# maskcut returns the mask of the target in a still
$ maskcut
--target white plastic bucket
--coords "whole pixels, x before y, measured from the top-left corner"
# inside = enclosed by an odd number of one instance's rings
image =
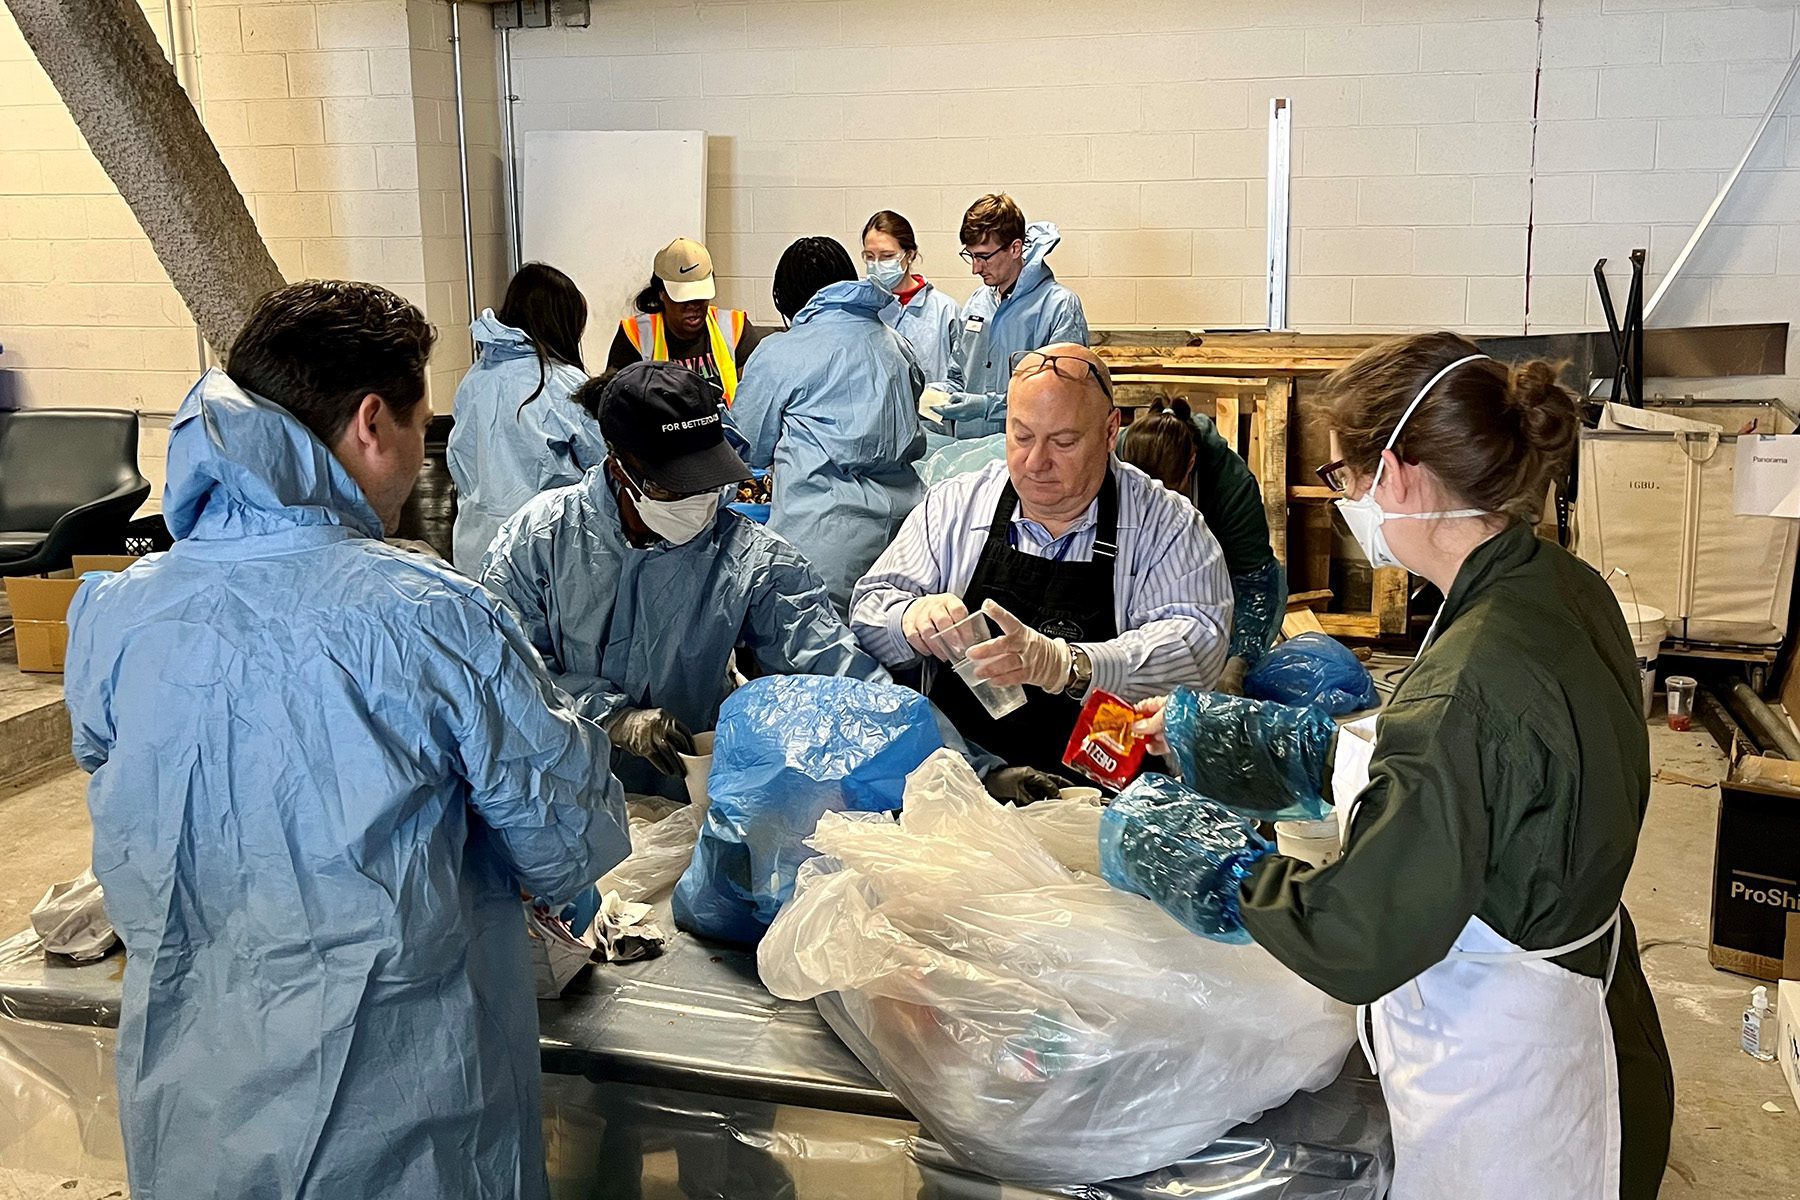
[[[1662,610],[1621,600],[1620,604],[1634,648],[1639,667],[1643,714],[1647,718],[1652,710],[1656,658],[1667,630],[1666,616]]]
[[[703,812],[710,804],[708,785],[713,756],[715,733],[710,731],[694,735],[696,755],[677,754],[685,769],[685,784],[690,802]]]
[[[1338,860],[1342,852],[1338,821],[1333,817],[1317,821],[1280,821],[1275,823],[1277,850],[1283,856],[1298,859],[1316,867],[1326,866]]]

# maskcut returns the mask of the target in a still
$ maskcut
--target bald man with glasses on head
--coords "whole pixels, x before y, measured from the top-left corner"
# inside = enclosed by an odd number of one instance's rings
[[[924,663],[921,686],[967,738],[1011,763],[1061,772],[1061,755],[1086,693],[1095,687],[1135,702],[1180,683],[1205,688],[1214,684],[1227,657],[1232,609],[1230,582],[1220,546],[1193,505],[1111,454],[1120,425],[1109,373],[1092,350],[1063,342],[1014,356],[1007,397],[1005,460],[933,487],[852,594],[851,625],[863,647],[892,669]],[[1027,705],[1001,719],[992,718],[950,669],[942,633],[977,608],[987,611],[1001,635],[970,652],[985,679],[1026,687]]]

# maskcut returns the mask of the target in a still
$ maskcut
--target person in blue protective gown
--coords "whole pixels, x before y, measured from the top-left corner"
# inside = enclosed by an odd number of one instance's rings
[[[748,468],[724,441],[719,406],[701,377],[674,364],[647,361],[585,386],[577,398],[593,407],[610,448],[610,459],[574,486],[538,496],[504,526],[479,571],[482,582],[511,605],[553,674],[581,713],[602,721],[613,735],[616,769],[628,791],[686,798],[679,754],[693,752],[692,734],[714,729],[719,706],[730,691],[728,672],[735,648],[744,647],[758,671],[773,674],[820,674],[886,680],[885,670],[863,650],[833,608],[822,580],[803,555],[779,535],[720,505],[724,489],[750,476]]]
[[[1014,355],[1056,343],[1088,344],[1088,328],[1079,296],[1056,280],[1046,259],[1062,240],[1056,226],[1045,221],[1027,225],[1021,210],[1008,195],[984,195],[965,213],[959,233],[963,258],[984,283],[963,307],[958,345],[943,382],[935,387],[950,396],[929,414],[958,438],[985,437],[1005,430],[1006,396]]]
[[[573,483],[604,458],[605,449],[596,429],[568,399],[587,377],[579,348],[588,315],[586,300],[572,280],[552,266],[527,262],[512,278],[498,313],[486,309],[471,327],[479,356],[457,389],[453,407],[455,422],[448,442],[448,465],[459,492],[452,555],[458,569],[472,574],[501,523],[534,494]]]
[[[773,466],[770,528],[801,549],[825,581],[835,608],[844,613],[852,587],[890,542],[901,523],[924,495],[914,465],[925,453],[917,408],[923,378],[906,344],[879,316],[893,298],[873,281],[857,280],[849,255],[833,238],[816,237],[797,240],[781,258],[774,275],[774,300],[792,329],[760,346],[749,362],[730,418],[748,444],[748,463],[759,469]]]
[[[127,953],[117,1049],[121,1118],[131,1194],[139,1200],[452,1196],[545,1199],[536,1012],[521,889],[551,903],[567,899],[628,853],[622,797],[602,729],[571,711],[508,611],[448,565],[384,545],[423,461],[430,326],[408,302],[374,285],[316,281],[275,290],[257,304],[228,354],[186,397],[172,424],[164,508],[174,549],[82,586],[72,606],[66,690],[76,759],[89,772],[95,871]]]
[[[1252,472],[1207,416],[1191,413],[1185,401],[1160,397],[1119,434],[1118,455],[1193,503],[1221,544],[1230,578],[1234,601],[1232,636],[1226,665],[1212,690],[1241,695],[1245,675],[1253,670],[1279,634],[1286,607],[1287,587],[1284,567],[1273,552],[1262,492]]]
[[[913,226],[906,217],[888,209],[873,214],[863,227],[862,252],[866,276],[894,296],[895,303],[882,311],[881,319],[907,340],[927,381],[945,379],[958,343],[962,322],[958,303],[915,270],[920,254]]]

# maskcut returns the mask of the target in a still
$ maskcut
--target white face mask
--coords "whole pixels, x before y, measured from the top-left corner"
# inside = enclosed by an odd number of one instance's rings
[[[1374,498],[1385,467],[1385,453],[1395,445],[1401,431],[1414,411],[1442,378],[1461,365],[1490,357],[1485,355],[1471,355],[1455,361],[1443,368],[1428,381],[1408,405],[1383,449],[1383,455],[1369,487],[1359,499],[1340,499],[1335,502],[1351,533],[1374,567],[1403,567],[1407,565],[1394,555],[1388,544],[1383,528],[1384,522],[1396,520],[1440,520],[1488,515],[1485,510],[1467,509],[1414,513],[1387,513]]]
[[[637,496],[634,500],[639,516],[650,530],[674,545],[682,545],[692,540],[713,523],[718,508],[720,497],[718,492],[709,492],[673,501],[659,501]]]
[[[901,286],[907,275],[903,258],[890,259],[867,262],[867,277],[886,291],[894,292]]]

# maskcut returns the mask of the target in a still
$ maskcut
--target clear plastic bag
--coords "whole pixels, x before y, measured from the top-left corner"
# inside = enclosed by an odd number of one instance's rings
[[[1339,716],[1376,707],[1380,702],[1371,673],[1346,645],[1322,633],[1310,632],[1298,635],[1271,650],[1245,680],[1244,693],[1250,698],[1318,708],[1331,715]]]
[[[676,886],[672,905],[676,925],[691,932],[737,943],[757,942],[791,892],[799,864],[813,853],[804,842],[824,813],[834,811],[886,812],[900,807],[906,775],[944,745],[932,707],[921,694],[898,685],[838,677],[772,676],[752,681],[732,694],[720,709],[709,789],[712,798],[692,861]]]
[[[672,888],[691,861],[705,812],[696,806],[686,804],[653,820],[632,814],[628,823],[632,852],[598,881],[596,886],[599,896],[615,891],[626,902],[652,902]]]
[[[914,467],[926,488],[954,477],[980,470],[990,463],[1005,458],[1005,436],[1003,432],[979,438],[963,439],[928,437],[929,452]]]
[[[1102,877],[1113,886],[1150,899],[1194,933],[1223,942],[1246,944],[1251,940],[1242,923],[1237,894],[1252,865],[1271,850],[1249,821],[1165,775],[1147,774],[1128,787],[1105,812],[1100,823],[1099,852]]]
[[[1098,800],[1060,797],[1031,804],[1017,810],[1025,825],[1046,849],[1067,869],[1096,876],[1100,874],[1100,824],[1105,808]]]
[[[796,891],[758,948],[760,977],[774,995],[799,1000],[835,993],[820,1011],[869,1069],[962,1164],[1002,1180],[1068,1185],[1133,1175],[1175,1162],[1301,1090],[1316,1090],[1334,1079],[1354,1038],[1350,1013],[1254,946],[1231,946],[1195,937],[1150,902],[1064,868],[1034,835],[1027,812],[995,804],[963,761],[948,752],[933,755],[908,781],[902,815],[826,814],[810,842],[822,855],[802,866]]]
[[[30,913],[30,923],[48,952],[65,956],[77,962],[98,960],[120,942],[105,910],[103,891],[91,868],[73,880],[53,884]]]
[[[1336,724],[1322,710],[1178,688],[1169,698],[1165,711],[1165,736],[1183,782],[1205,796],[1241,814],[1259,820],[1322,820],[1333,811],[1323,795]]]

